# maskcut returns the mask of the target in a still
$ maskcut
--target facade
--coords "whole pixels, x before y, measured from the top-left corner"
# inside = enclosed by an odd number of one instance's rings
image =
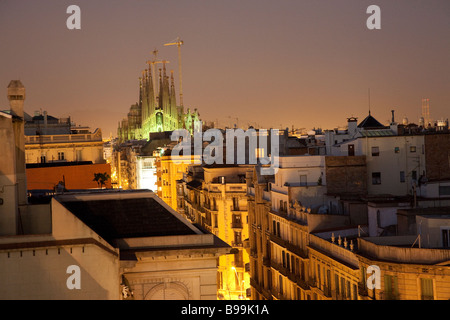
[[[385,126],[380,123],[370,115],[357,125],[357,118],[348,118],[348,128],[344,131],[326,131],[327,155],[338,156],[365,156],[367,165],[367,182],[368,194],[375,195],[412,196],[421,196],[429,198],[450,195],[450,169],[447,154],[450,149],[450,136],[448,123],[442,121],[433,126],[424,127],[405,122],[401,124],[395,122],[394,115],[390,124]]]
[[[172,71],[170,78],[167,76],[165,62],[162,69],[159,69],[159,75],[153,74],[151,68],[144,70],[142,75],[139,79],[139,101],[131,106],[127,117],[120,122],[118,128],[118,138],[120,143],[130,140],[134,140],[149,139],[150,133],[170,131],[178,129],[186,129],[192,133],[194,126],[194,122],[200,121],[199,114],[196,109],[192,111],[188,108],[185,112],[183,106],[177,106],[173,73]]]
[[[77,162],[90,161],[95,164],[100,163],[105,163],[103,151],[103,142],[101,129],[97,129],[92,133],[88,127],[75,126],[69,118],[58,119],[49,115],[45,111],[44,114],[36,113],[33,117],[27,116],[27,120],[25,124],[25,129],[26,163],[54,163]]]
[[[365,156],[328,156],[324,159],[307,156],[280,159],[280,168],[274,177],[262,177],[257,166],[248,181],[248,198],[251,292],[252,299],[263,300],[285,299],[290,300],[365,300],[382,299],[387,300],[448,299],[449,245],[448,206],[448,197],[443,196],[439,199],[417,197],[415,203],[412,197],[369,195],[365,183]],[[372,275],[369,269],[375,266],[381,271],[376,274],[380,288],[373,289],[371,285]],[[316,177],[325,172],[321,187],[325,189],[320,192],[316,183],[309,185],[310,177]]]
[[[250,299],[249,270],[249,256],[247,251],[248,235],[248,224],[246,186],[246,176],[253,166],[245,165],[225,165],[197,166],[190,167],[190,172],[185,175],[184,179],[178,182],[178,211],[188,218],[192,222],[198,223],[228,244],[233,248],[233,255],[219,257],[218,268],[218,298],[226,300]]]
[[[177,196],[177,181],[183,178],[183,176],[188,170],[189,166],[200,162],[199,157],[194,155],[190,156],[179,156],[176,160],[171,157],[171,148],[164,148],[161,154],[157,154],[155,162],[156,164],[157,189],[157,193],[160,198],[175,210],[177,210],[178,205]]]
[[[396,236],[388,237],[362,238],[358,239],[358,258],[360,262],[360,268],[363,279],[366,277],[367,268],[372,265],[376,265],[380,268],[379,279],[379,288],[366,289],[362,295],[365,299],[384,300],[448,300],[450,297],[450,251],[446,248],[421,248],[416,245],[416,236]]]
[[[358,269],[358,260],[354,253],[355,247],[351,239],[357,234],[360,223],[365,229],[364,208],[358,202],[345,200],[327,189],[336,189],[336,179],[333,175],[340,175],[342,171],[350,173],[360,171],[362,158],[357,162],[351,164],[328,161],[322,156],[280,157],[280,168],[273,178],[259,175],[259,168],[255,168],[252,179],[248,180],[250,243],[250,262],[252,293],[254,299],[303,300],[357,299]],[[364,189],[347,187],[342,188],[343,193],[351,191],[356,195]],[[364,181],[363,176],[358,181]],[[328,170],[327,164],[332,167]],[[337,231],[334,237],[333,230]]]

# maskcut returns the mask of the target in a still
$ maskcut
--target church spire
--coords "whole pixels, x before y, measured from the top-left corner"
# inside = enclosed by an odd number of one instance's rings
[[[174,72],[175,71],[171,70],[171,76],[170,81],[171,79],[170,94],[170,111],[171,117],[177,118],[177,107],[175,90],[174,77]]]

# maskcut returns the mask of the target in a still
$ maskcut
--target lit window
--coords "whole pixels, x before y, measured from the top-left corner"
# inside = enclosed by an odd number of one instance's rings
[[[395,147],[394,150],[395,153],[400,153],[400,148],[399,147]]]
[[[410,151],[411,153],[415,153],[416,151],[416,146],[410,146]]]

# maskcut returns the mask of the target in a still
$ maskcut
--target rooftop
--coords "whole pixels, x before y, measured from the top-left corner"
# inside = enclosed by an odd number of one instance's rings
[[[357,126],[360,128],[364,128],[366,129],[371,128],[384,128],[385,126],[383,125],[370,114],[370,110],[369,112],[369,115]]]
[[[181,217],[151,192],[145,192],[145,194],[124,192],[107,192],[97,193],[87,193],[59,195],[54,198],[90,228],[111,244],[112,244],[118,239],[127,238],[150,237],[181,235],[190,235],[201,234],[201,231],[196,228],[186,221],[183,221]]]

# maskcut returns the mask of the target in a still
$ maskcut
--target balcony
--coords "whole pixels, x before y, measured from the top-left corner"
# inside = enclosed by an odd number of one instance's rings
[[[270,240],[275,243],[285,248],[289,251],[300,257],[304,259],[308,258],[306,251],[284,239],[273,234],[270,234]]]
[[[264,286],[258,283],[254,278],[250,278],[250,285],[263,296],[264,296],[264,298],[268,300],[272,300],[273,299],[272,295],[270,291],[264,288]]]
[[[284,267],[279,263],[272,261],[270,261],[270,267],[271,267],[280,273],[291,281],[295,283],[304,290],[309,290],[311,286],[315,286],[315,280],[310,280],[307,282],[303,279],[298,274],[291,272],[288,268]],[[264,263],[264,258],[263,260],[263,265]]]
[[[243,226],[242,221],[233,221],[231,225],[231,228],[236,229],[243,229]]]
[[[236,206],[232,205],[231,207],[230,205],[230,211],[235,212],[247,212],[248,210],[247,206],[243,207],[244,206]]]

